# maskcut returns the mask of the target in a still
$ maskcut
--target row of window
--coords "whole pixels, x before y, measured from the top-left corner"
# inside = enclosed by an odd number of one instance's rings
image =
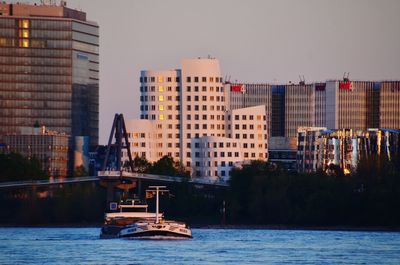
[[[169,82],[169,83],[174,81],[178,83],[180,82],[180,77],[171,77],[157,76],[159,77],[151,76],[149,77],[145,76],[141,76],[140,78],[140,82],[143,83],[148,83],[148,82],[152,83],[159,82],[157,83]],[[187,76],[186,78],[186,82],[193,82],[197,83],[201,81],[202,82],[207,82],[207,77],[200,77],[202,78],[195,76],[196,77]],[[213,83],[214,81],[217,83],[222,83],[222,77],[208,77],[208,82],[209,82]]]
[[[148,87],[146,86],[141,86],[140,88],[140,92],[155,92],[156,90],[155,86]],[[172,92],[173,90],[171,86],[164,87],[166,86],[158,86],[158,92],[165,92],[163,91]],[[175,92],[179,92],[180,91],[180,87],[178,86],[176,87],[175,88]]]
[[[166,82],[170,83],[174,81],[175,82],[179,83],[180,81],[180,77],[170,77],[158,76],[157,79],[153,76],[151,77],[143,76],[145,77],[140,77],[140,82],[143,83],[149,83],[147,82],[153,83],[157,81],[158,83],[162,83],[166,81]]]
[[[213,165],[214,167],[218,167],[219,166],[224,167],[228,165],[228,166],[232,167],[233,165],[233,161],[227,161],[229,162],[223,161],[219,161],[221,162],[215,161],[213,162],[215,163],[211,163],[211,161],[209,161],[202,163],[200,161],[196,161],[195,164],[196,167],[206,166],[211,167]]]
[[[263,130],[267,130],[267,126],[266,125],[262,126],[261,124],[258,124],[257,127],[258,130],[265,129]],[[248,124],[242,124],[242,126],[241,126],[243,130],[247,130],[247,125]],[[240,125],[239,124],[235,124],[235,130],[239,130],[240,129]],[[248,125],[249,129],[252,130],[254,129],[254,125],[253,124],[249,124],[251,125]],[[263,127],[265,128],[262,128]]]
[[[240,157],[240,153],[238,152],[224,152],[226,151],[219,152],[216,151],[212,152],[203,153],[199,152],[194,152],[194,157],[197,158],[211,158],[211,157],[215,158],[222,157],[220,158],[227,157],[233,157],[238,158]],[[253,152],[249,153],[250,152],[243,152],[243,157],[246,158],[257,158],[257,153]],[[258,153],[258,159],[262,159],[264,157],[264,153]],[[187,152],[187,157],[191,158],[191,152]],[[267,157],[268,155],[266,152],[265,156]]]
[[[149,101],[152,102],[156,101],[156,96],[140,96],[140,100],[141,102],[145,102]],[[162,102],[163,101],[166,99],[166,100],[171,101],[174,99],[172,98],[174,97],[170,96],[159,95],[158,97],[158,101]],[[175,101],[180,101],[180,96],[175,96]]]
[[[214,100],[218,102],[224,102],[225,100],[226,99],[222,96],[215,96],[217,97],[212,96],[206,97],[208,96],[203,96],[201,97],[202,101],[214,101]],[[195,95],[197,96],[193,96],[193,101],[199,101],[200,97],[200,96]],[[192,100],[192,96],[187,96],[186,99],[187,101],[191,101]]]
[[[221,86],[222,87],[216,86],[215,88],[215,92],[224,92],[224,88]],[[207,87],[208,86],[202,86],[202,92],[207,92]],[[188,92],[192,92],[191,86],[187,86],[186,91]],[[199,92],[199,87],[197,86],[195,86],[193,91],[195,92]],[[208,92],[214,92],[214,87],[209,87],[209,91]]]
[[[201,88],[201,92],[224,92],[224,88],[221,86],[222,87],[216,86],[214,90],[214,87],[209,87],[208,91],[207,88],[207,86],[202,86]],[[141,86],[140,88],[140,92],[156,92],[156,87],[154,86]],[[172,86],[158,86],[158,87],[157,91],[160,92],[165,92],[163,91],[172,92],[173,91]],[[195,86],[193,90],[195,92],[200,92],[199,87],[200,86]],[[188,85],[186,91],[188,92],[192,92],[192,88],[189,86]],[[180,87],[178,86],[176,87],[175,88],[175,92],[179,92],[180,91]]]
[[[70,59],[56,58],[46,58],[24,57],[17,57],[5,56],[1,56],[0,59],[0,64],[16,65],[33,66],[59,66],[70,67],[72,63]]]
[[[197,83],[201,81],[202,82],[207,82],[207,77],[201,77],[201,80],[200,77],[194,76],[196,77],[187,76],[186,78],[186,82],[190,83],[193,79],[193,82]],[[210,77],[209,76],[208,81],[212,83],[213,82],[215,81],[217,83],[222,82],[222,77]]]

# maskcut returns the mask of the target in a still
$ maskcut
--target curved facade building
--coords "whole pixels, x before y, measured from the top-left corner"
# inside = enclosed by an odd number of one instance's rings
[[[240,164],[248,160],[267,159],[267,131],[265,106],[255,107],[244,109],[229,110],[218,60],[211,58],[199,58],[195,59],[184,59],[181,64],[181,69],[161,71],[142,71],[140,78],[141,121],[128,121],[127,129],[133,155],[144,156],[150,161],[154,162],[167,155],[183,165],[195,177],[206,177],[213,180],[225,180],[229,177],[230,171],[234,165]]]

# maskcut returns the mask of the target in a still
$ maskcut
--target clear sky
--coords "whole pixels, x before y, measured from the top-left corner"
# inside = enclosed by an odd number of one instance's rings
[[[126,118],[139,118],[139,70],[152,69],[156,70],[180,68],[180,59],[211,55],[219,59],[223,76],[231,76],[232,81],[236,80],[246,82],[278,82],[299,81],[299,74],[304,75],[307,82],[342,78],[344,72],[350,72],[350,79],[380,80],[385,79],[400,79],[400,0],[301,0],[118,0],[67,0],[67,6],[87,11],[88,19],[97,21],[100,26],[100,143],[106,143],[113,117],[116,112],[123,113]]]

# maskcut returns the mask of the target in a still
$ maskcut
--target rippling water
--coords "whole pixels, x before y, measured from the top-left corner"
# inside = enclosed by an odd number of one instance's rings
[[[0,228],[0,264],[171,264],[400,264],[400,232],[351,232],[329,231],[275,230],[213,229],[193,229],[194,239],[187,240],[161,241],[114,239],[103,240],[99,239],[99,228]]]

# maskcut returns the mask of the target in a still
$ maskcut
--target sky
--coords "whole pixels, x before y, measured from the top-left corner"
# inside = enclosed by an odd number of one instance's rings
[[[304,75],[306,82],[323,81],[330,79],[341,79],[344,72],[350,72],[350,80],[400,80],[400,0],[301,0],[117,0],[67,0],[67,6],[85,11],[89,20],[96,21],[100,27],[100,144],[106,143],[115,113],[123,113],[126,119],[139,118],[139,82],[140,70],[159,70],[180,68],[181,59],[211,56],[219,59],[223,77],[230,76],[230,81],[282,83],[299,81],[299,75]]]

